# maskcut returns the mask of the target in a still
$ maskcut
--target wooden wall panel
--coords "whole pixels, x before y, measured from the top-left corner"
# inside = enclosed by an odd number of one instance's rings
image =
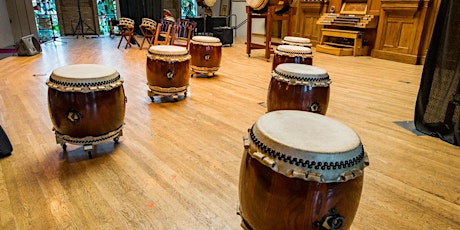
[[[429,4],[430,0],[381,0],[381,10],[378,31],[374,50],[371,52],[373,57],[398,61],[411,64],[420,64],[422,55],[423,55],[422,46],[427,38],[427,34],[431,34],[430,28],[425,26]]]
[[[322,26],[316,24],[320,16],[326,12],[327,8],[327,4],[322,2],[315,2],[297,1],[294,6],[297,7],[297,10],[295,18],[293,33],[294,36],[302,37],[306,37],[310,39],[313,45],[314,46],[320,42],[321,30]]]

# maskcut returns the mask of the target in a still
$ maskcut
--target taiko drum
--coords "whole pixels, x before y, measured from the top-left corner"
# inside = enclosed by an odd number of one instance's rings
[[[278,46],[277,46],[274,52],[273,64],[272,65],[272,70],[276,69],[276,68],[279,64],[286,63],[295,63],[311,65],[313,64],[313,57],[311,49],[306,47],[287,45],[280,45]]]
[[[191,66],[192,71],[196,73],[208,75],[214,75],[215,72],[219,70],[222,56],[222,44],[219,38],[207,36],[193,36],[190,44]]]
[[[169,96],[173,95],[182,94],[186,95],[190,77],[189,73],[190,69],[190,56],[187,49],[183,47],[167,45],[150,46],[147,56],[146,69],[147,82],[149,89],[148,94],[151,98],[157,95]]]
[[[275,13],[280,14],[281,14],[289,10],[292,0],[246,0],[247,4],[257,13],[262,13],[267,12],[269,6],[271,6],[275,7]]]
[[[293,63],[282,63],[276,67],[276,69],[272,71],[272,77],[269,86],[267,96],[267,108],[268,112],[276,110],[300,110],[318,113],[322,114],[326,114],[329,101],[330,87],[331,81],[327,72],[323,69],[315,66]]]
[[[120,136],[124,122],[126,98],[124,92],[123,81],[116,69],[107,66],[95,64],[77,64],[56,68],[52,73],[46,83],[48,86],[48,106],[51,119],[58,142],[63,143],[79,144],[83,145],[88,144],[96,144]]]
[[[285,36],[282,41],[282,44],[289,45],[299,46],[311,48],[312,46],[311,40],[307,38],[302,37],[290,36]]]
[[[244,137],[244,151],[240,169],[239,186],[239,213],[242,218],[242,226],[247,229],[309,229],[313,230],[334,229],[349,229],[357,211],[361,195],[363,183],[364,168],[368,165],[367,155],[357,134],[349,127],[331,118],[322,115],[303,111],[281,110],[267,113],[260,117],[248,132],[248,136]]]

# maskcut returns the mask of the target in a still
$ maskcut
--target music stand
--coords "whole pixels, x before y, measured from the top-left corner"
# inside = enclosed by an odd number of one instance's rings
[[[73,36],[77,35],[77,39],[78,38],[80,34],[83,38],[85,38],[85,35],[83,29],[83,25],[86,25],[88,31],[88,29],[90,30],[99,37],[99,36],[94,29],[91,28],[82,18],[81,13],[80,0],[78,0],[78,6],[77,4],[79,17],[77,25],[73,32]],[[79,35],[78,33],[77,33],[80,28],[81,32]]]
[[[56,46],[56,42],[60,42],[64,44],[68,42],[60,41],[62,40],[58,40],[56,39],[60,37],[58,35],[57,37],[54,29],[54,25],[55,27],[52,17],[52,15],[49,15],[49,17],[52,33],[52,39],[49,40],[45,42],[45,44],[51,42]],[[46,12],[45,15],[48,15]]]

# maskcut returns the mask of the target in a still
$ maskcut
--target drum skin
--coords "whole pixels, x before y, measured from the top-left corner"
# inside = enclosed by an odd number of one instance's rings
[[[323,223],[328,215],[330,215],[333,209],[339,216],[343,217],[342,229],[349,229],[357,211],[361,194],[363,183],[363,176],[358,177],[349,181],[342,183],[321,183],[313,181],[307,181],[296,178],[289,178],[281,174],[277,173],[250,156],[246,151],[243,156],[240,172],[239,193],[239,204],[240,214],[247,229],[272,229],[276,230],[289,229],[310,229],[314,230],[329,229],[318,226]]]
[[[263,13],[267,12],[269,6],[275,6],[275,13],[280,14],[284,13],[286,11],[290,8],[290,6],[293,1],[291,0],[287,0],[283,1],[279,0],[259,0],[257,1],[246,1],[251,8],[253,8],[254,12],[259,13]]]
[[[124,125],[125,107],[126,99],[122,85],[107,91],[94,91],[86,93],[80,92],[64,92],[51,88],[48,89],[48,105],[51,118],[55,131],[60,134],[67,135],[71,137],[81,138],[89,136],[97,137],[116,130]]]
[[[222,46],[210,45],[198,44],[194,44],[193,41],[190,45],[190,50],[192,70],[197,72],[200,72],[200,70],[193,70],[193,66],[204,68],[218,69],[220,66],[222,54]]]
[[[329,101],[330,91],[330,87],[315,87],[303,85],[291,85],[286,82],[280,81],[272,77],[269,85],[267,99],[267,108],[268,112],[278,110],[300,110],[318,113],[325,115],[326,113]]]
[[[147,80],[149,85],[156,86],[163,88],[180,87],[188,86],[190,77],[189,73],[189,69],[190,59],[185,60],[181,61],[170,61],[157,59],[147,58],[146,70]]]
[[[297,63],[302,64],[313,65],[313,58],[311,57],[303,58],[305,57],[297,56],[293,57],[276,53],[275,52],[272,66],[272,70],[274,70],[279,64],[284,63]]]

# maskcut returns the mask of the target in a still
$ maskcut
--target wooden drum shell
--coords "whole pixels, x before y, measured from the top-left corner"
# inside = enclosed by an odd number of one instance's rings
[[[147,80],[149,86],[156,86],[162,88],[173,88],[188,87],[190,78],[189,71],[190,59],[179,61],[166,60],[147,58],[146,69]]]
[[[280,81],[272,77],[269,85],[267,99],[267,112],[278,110],[300,110],[319,113],[324,115],[326,113],[329,101],[330,91],[329,86],[325,87],[316,87],[304,85],[291,85],[286,82]]]
[[[307,229],[318,230],[323,229],[318,226],[333,209],[345,219],[341,229],[349,229],[357,211],[361,194],[363,183],[363,176],[358,177],[343,183],[321,183],[313,181],[307,181],[296,178],[289,178],[281,174],[277,173],[250,156],[246,151],[243,156],[240,172],[239,193],[239,204],[240,214],[243,220],[244,225],[249,229]]]
[[[274,56],[273,60],[272,69],[273,71],[279,64],[286,63],[295,63],[302,64],[313,65],[313,59],[312,57],[292,56],[275,53]]]
[[[196,44],[192,42],[190,44],[191,66],[192,71],[200,73],[209,73],[216,72],[220,67],[221,60],[222,56],[222,45],[207,45],[202,43]]]
[[[125,110],[126,104],[126,99],[123,86],[122,85],[107,91],[92,91],[87,93],[79,92],[63,92],[50,87],[48,90],[48,106],[53,126],[56,132],[63,135],[67,135],[71,137],[80,138],[91,136],[95,137],[104,135],[108,133],[116,130],[122,127],[124,123]]]

